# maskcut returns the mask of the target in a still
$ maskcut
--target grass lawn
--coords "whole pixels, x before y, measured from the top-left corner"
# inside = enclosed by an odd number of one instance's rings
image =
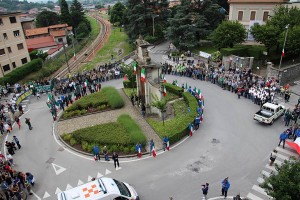
[[[27,82],[31,80],[38,80],[49,76],[54,72],[60,68],[65,64],[65,57],[63,53],[54,59],[48,61],[43,65],[42,69],[36,72],[32,73],[24,78],[21,82]],[[87,16],[86,16],[89,21],[90,21],[92,29],[90,35],[90,37],[82,40],[76,45],[75,46],[75,51],[78,52],[86,46],[90,45],[92,42],[97,36],[100,30],[100,26],[94,18]],[[73,58],[74,52],[73,48],[69,48],[66,52],[68,59],[69,59]]]
[[[109,15],[104,14],[100,13],[98,13],[103,19],[108,20],[109,20]]]
[[[133,50],[129,43],[128,42],[128,37],[123,28],[115,27],[114,26],[108,40],[104,45],[101,50],[98,51],[95,58],[93,60],[82,67],[81,70],[89,70],[94,68],[97,64],[102,63],[106,63],[113,62],[119,59],[128,54]],[[123,52],[119,57],[118,52],[119,49],[122,49],[122,53]],[[111,60],[111,55],[114,55],[115,60]]]
[[[102,124],[97,125],[77,130],[69,134],[62,135],[62,138],[72,146],[81,145],[81,148],[86,151],[91,152],[94,145],[98,145],[102,149],[103,146],[107,146],[109,152],[111,153],[115,151],[123,153],[135,153],[135,143],[141,143],[144,147],[146,143],[146,138],[144,134],[137,123],[127,114],[123,114],[118,117],[117,122]]]

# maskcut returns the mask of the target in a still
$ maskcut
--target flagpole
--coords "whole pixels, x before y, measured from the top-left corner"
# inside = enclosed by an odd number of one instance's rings
[[[283,46],[283,50],[281,54],[281,57],[279,65],[279,71],[280,71],[282,63],[283,55],[286,43],[288,33],[289,23],[286,27],[287,30],[285,34],[285,38]]]

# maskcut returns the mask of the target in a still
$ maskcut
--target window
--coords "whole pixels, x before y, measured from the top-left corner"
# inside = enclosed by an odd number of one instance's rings
[[[3,55],[5,55],[5,50],[4,49],[0,49],[0,56]]]
[[[238,21],[242,21],[243,19],[243,11],[238,11]]]
[[[3,25],[3,21],[1,17],[0,20],[0,25]]]
[[[13,32],[14,36],[17,37],[20,35],[20,31],[18,30],[14,31]]]
[[[22,64],[28,63],[27,62],[27,58],[26,57],[21,59]]]
[[[63,42],[63,38],[58,38],[58,42],[60,43]]]
[[[16,23],[17,21],[16,22],[16,17],[9,17],[10,22],[12,23]]]
[[[24,49],[23,43],[19,43],[21,44],[17,44],[18,51],[19,50]]]
[[[16,66],[15,62],[12,62],[13,69],[14,68],[16,68]]]
[[[7,47],[7,49],[8,53],[12,53],[11,47]]]
[[[3,37],[4,39],[8,39],[7,33],[3,33]]]
[[[263,16],[263,21],[266,22],[268,20],[269,16],[269,11],[264,11]]]
[[[255,20],[256,15],[256,11],[251,11],[250,16],[250,20]]]
[[[3,71],[6,72],[4,71],[9,71],[10,69],[10,68],[9,64],[3,66]]]

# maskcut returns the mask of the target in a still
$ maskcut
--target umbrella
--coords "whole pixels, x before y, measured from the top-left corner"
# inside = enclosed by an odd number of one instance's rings
[[[300,137],[298,137],[294,142],[286,141],[287,144],[291,147],[296,150],[299,155],[300,155]]]

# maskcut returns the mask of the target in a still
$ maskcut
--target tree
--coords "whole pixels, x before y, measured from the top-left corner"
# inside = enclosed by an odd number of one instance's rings
[[[70,11],[71,19],[72,23],[71,23],[74,29],[76,29],[79,25],[80,23],[84,21],[85,17],[84,15],[84,11],[82,6],[80,2],[77,1],[79,0],[73,0],[72,4],[71,5],[70,9],[71,13]]]
[[[60,0],[61,13],[60,18],[61,23],[68,23],[66,24],[71,25],[71,16],[69,12],[69,8],[67,2],[64,0]]]
[[[77,30],[76,33],[76,37],[78,40],[82,40],[82,39],[87,37],[89,34],[91,30],[91,26],[88,20],[86,19],[84,19],[78,26],[76,30]]]
[[[59,19],[60,21],[59,15],[57,13],[49,11],[43,11],[37,15],[36,20],[36,26],[39,27],[45,27],[57,24],[59,24]]]
[[[216,47],[220,48],[231,47],[231,48],[236,44],[238,44],[244,42],[246,38],[247,34],[246,30],[242,24],[241,24],[237,21],[223,21],[212,34],[210,37]]]
[[[163,124],[164,126],[164,112],[166,112],[167,103],[166,98],[164,98],[161,100],[160,101],[157,95],[154,95],[152,94],[153,101],[151,103],[152,106],[158,108],[156,109],[160,110],[162,116]]]
[[[125,9],[125,6],[120,2],[119,2],[115,4],[112,8],[110,12],[110,22],[114,24],[115,23],[123,24],[123,17]]]
[[[272,173],[270,177],[265,177],[265,181],[260,186],[265,189],[268,194],[276,199],[285,200],[293,200],[300,199],[300,185],[299,187],[300,179],[300,161],[295,159],[292,159],[288,161],[286,160],[281,166],[275,165],[275,168],[278,173],[273,174]]]
[[[134,63],[131,65],[126,65],[122,66],[122,70],[124,74],[125,74],[128,79],[129,83],[130,81],[130,86],[131,88],[135,88],[137,86],[134,86],[134,84],[136,81],[136,75],[134,74],[134,70],[133,65],[135,65],[136,64],[137,66],[137,62],[135,60]]]
[[[289,56],[290,57],[298,57],[300,54],[300,36],[299,38],[300,32],[300,26],[299,25],[289,28],[289,30],[285,30],[284,32],[282,32],[279,38],[279,43],[281,47],[283,47],[284,39],[285,39],[285,35],[286,31],[289,31],[288,32],[285,48],[285,55]]]

